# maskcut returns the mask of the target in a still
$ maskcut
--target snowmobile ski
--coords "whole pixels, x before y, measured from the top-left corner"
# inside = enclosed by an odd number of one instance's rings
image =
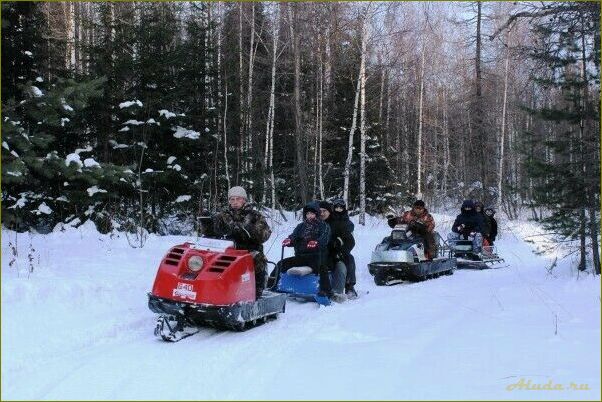
[[[162,315],[158,317],[154,333],[158,337],[167,342],[177,342],[199,332],[201,328],[197,326],[186,325],[185,321],[181,317],[179,320],[176,316],[170,315]]]

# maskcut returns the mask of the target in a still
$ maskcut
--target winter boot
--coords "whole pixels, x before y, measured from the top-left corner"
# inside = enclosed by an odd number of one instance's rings
[[[347,299],[351,299],[349,300],[355,299],[359,296],[358,295],[353,285],[348,285],[346,288],[346,295]]]
[[[345,294],[341,293],[334,293],[329,299],[337,303],[342,303],[346,301],[347,301],[347,297]]]

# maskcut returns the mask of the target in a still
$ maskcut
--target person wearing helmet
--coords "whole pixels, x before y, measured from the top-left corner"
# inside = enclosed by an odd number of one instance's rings
[[[435,220],[425,207],[425,203],[421,200],[418,200],[413,203],[411,210],[404,212],[399,218],[392,215],[387,215],[389,227],[393,228],[398,224],[408,224],[413,231],[423,237],[425,241],[425,247],[428,253],[429,258],[435,258],[437,255],[437,246],[434,235]]]
[[[263,253],[263,243],[269,239],[271,231],[264,216],[247,202],[247,194],[244,188],[238,186],[234,186],[228,192],[228,206],[223,209],[218,213],[208,219],[208,227],[207,232],[216,236],[229,238],[235,242],[236,248],[250,251],[254,258],[256,291],[256,299],[260,297],[265,287],[267,272],[267,259]]]
[[[490,245],[493,245],[496,239],[498,231],[498,227],[496,219],[494,218],[495,212],[494,208],[492,207],[487,207],[484,212],[485,212],[485,216],[489,224],[490,230],[489,235],[487,239]]]

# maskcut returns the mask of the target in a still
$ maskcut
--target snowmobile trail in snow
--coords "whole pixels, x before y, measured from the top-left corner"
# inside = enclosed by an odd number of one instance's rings
[[[310,303],[287,302],[286,311],[276,319],[240,333],[207,327],[178,343],[166,343],[152,335],[157,316],[148,310],[146,293],[154,278],[156,263],[167,246],[185,238],[151,236],[144,250],[130,248],[127,243],[106,238],[99,249],[97,232],[90,236],[76,231],[34,238],[34,246],[49,256],[52,261],[62,261],[61,245],[78,242],[84,246],[73,249],[75,265],[50,265],[29,278],[13,276],[7,262],[2,262],[2,399],[36,400],[87,400],[334,399],[517,399],[577,399],[600,400],[600,281],[583,275],[578,281],[556,268],[559,279],[546,273],[551,261],[535,254],[519,237],[505,236],[496,242],[509,267],[505,269],[459,270],[438,279],[392,286],[377,287],[367,269],[372,248],[391,230],[375,219],[365,228],[356,225],[356,242],[357,284],[359,299],[325,307]],[[588,383],[590,392],[510,392],[505,388],[522,377],[537,382]],[[280,242],[289,230],[278,230]],[[19,255],[28,256],[25,241]],[[95,251],[109,245],[112,253]],[[45,330],[32,331],[32,321]],[[267,257],[277,261],[278,249]],[[528,377],[529,372],[548,377]],[[106,266],[120,267],[107,272]]]

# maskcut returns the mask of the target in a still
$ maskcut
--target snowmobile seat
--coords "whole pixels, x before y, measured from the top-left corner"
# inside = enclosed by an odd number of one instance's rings
[[[307,266],[298,266],[296,267],[292,267],[286,272],[290,275],[301,276],[305,276],[313,273],[313,269],[311,267]]]

